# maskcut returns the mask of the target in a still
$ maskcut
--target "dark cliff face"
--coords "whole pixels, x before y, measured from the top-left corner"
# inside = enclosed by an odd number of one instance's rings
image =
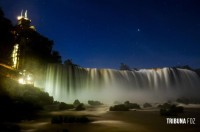
[[[11,50],[13,46],[14,37],[11,31],[12,31],[13,26],[12,25],[11,21],[9,19],[5,18],[4,13],[0,7],[0,62],[6,64],[10,64],[9,60],[11,59],[10,54],[11,56]]]
[[[1,76],[0,74],[0,107],[1,105],[0,114],[0,125],[2,121],[3,122],[17,122],[23,120],[31,120],[35,118],[36,117],[36,113],[44,108],[45,105],[49,105],[53,104],[53,97],[49,96],[49,94],[45,92],[44,93],[41,89],[28,85],[24,85],[18,84],[18,82],[7,77]],[[1,125],[0,127],[0,132],[1,130]]]

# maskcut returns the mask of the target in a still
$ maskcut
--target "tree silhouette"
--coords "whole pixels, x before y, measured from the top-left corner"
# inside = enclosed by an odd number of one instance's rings
[[[14,37],[11,31],[12,31],[13,27],[11,21],[9,19],[5,18],[4,13],[0,7],[0,63],[11,64],[11,56],[10,56],[12,52],[12,49],[14,45],[13,40],[14,42]]]
[[[129,66],[123,63],[121,63],[120,68],[120,70],[131,70]]]
[[[64,61],[64,65],[66,66],[79,67],[81,66],[78,65],[73,63],[72,60],[73,59],[68,59]]]
[[[62,63],[61,57],[58,51],[53,51],[52,54],[53,63]]]

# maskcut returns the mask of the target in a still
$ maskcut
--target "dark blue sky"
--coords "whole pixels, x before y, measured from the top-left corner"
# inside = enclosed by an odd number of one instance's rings
[[[0,0],[0,5],[5,13],[6,17],[12,20],[13,24],[17,22],[16,18],[20,13],[22,9],[28,10],[28,16],[38,32],[54,41],[54,49],[59,51],[63,60],[71,58],[73,62],[85,67],[110,68],[119,68],[120,63],[123,62],[131,67],[144,68],[161,67],[183,65],[189,65],[195,68],[200,67],[200,0]]]

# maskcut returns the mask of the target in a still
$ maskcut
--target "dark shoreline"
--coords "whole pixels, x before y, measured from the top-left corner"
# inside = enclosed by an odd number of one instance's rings
[[[159,131],[165,132],[172,131],[178,131],[185,132],[192,131],[190,132],[199,131],[200,129],[200,108],[186,108],[184,113],[177,116],[171,118],[195,118],[196,120],[196,124],[194,125],[186,124],[188,125],[182,124],[178,124],[174,125],[170,124],[167,124],[166,117],[160,116],[159,111],[160,110],[151,110],[145,109],[134,111],[117,112],[105,111],[87,111],[89,110],[79,112],[75,111],[61,111],[51,112],[50,111],[49,116],[44,116],[44,118],[39,118],[35,120],[29,121],[24,121],[18,124],[20,127],[22,132],[23,131],[27,131],[31,130],[37,132],[47,131],[51,132],[58,131],[69,130],[69,132],[75,132],[79,131],[84,132],[98,132],[102,131],[115,132],[133,132],[142,131],[140,132]],[[53,115],[86,115],[88,118],[93,120],[92,122],[88,123],[69,123],[55,124],[51,124],[51,116]]]

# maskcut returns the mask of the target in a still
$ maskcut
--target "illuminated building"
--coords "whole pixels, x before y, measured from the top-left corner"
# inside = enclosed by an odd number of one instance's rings
[[[18,69],[18,66],[19,62],[18,64],[19,60],[19,55],[18,57],[19,51],[19,44],[15,44],[12,54],[13,67],[12,65],[12,67],[16,69]]]
[[[27,31],[31,31],[29,30],[35,31],[35,30],[34,26],[31,26],[31,20],[28,18],[27,13],[27,9],[23,15],[23,11],[22,9],[21,15],[17,17],[18,23],[15,27],[14,32],[13,31],[15,38],[15,44],[13,48],[12,55],[12,67],[16,69],[23,70],[24,70],[25,67],[26,55],[28,45],[29,37],[27,33]]]
[[[30,81],[32,77],[28,75],[31,75],[26,73],[30,73],[34,74],[34,79],[35,78],[37,78],[35,76],[42,78],[44,74],[44,70],[47,63],[54,63],[59,54],[55,52],[52,52],[53,41],[48,39],[47,37],[43,36],[35,30],[34,26],[31,25],[31,21],[28,17],[27,15],[27,11],[26,10],[24,14],[22,10],[20,17],[19,15],[17,18],[18,22],[13,31],[14,37],[14,44],[11,57],[12,57],[12,67],[16,70],[17,70],[21,72],[23,76],[26,76],[26,84],[29,83],[30,85]],[[23,84],[24,82],[22,79],[18,81]]]

